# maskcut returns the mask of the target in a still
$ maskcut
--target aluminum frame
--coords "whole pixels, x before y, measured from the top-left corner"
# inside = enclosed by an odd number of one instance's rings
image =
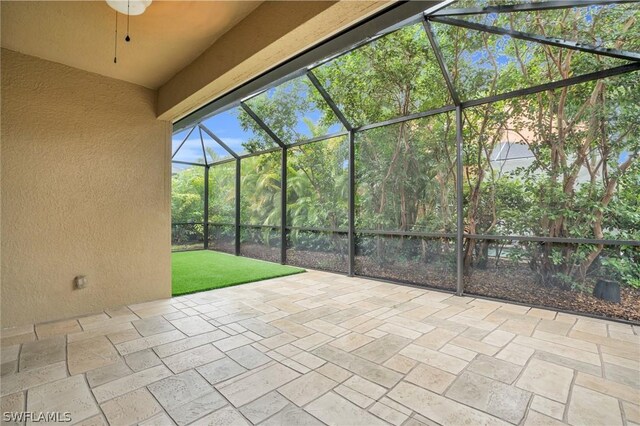
[[[348,132],[354,128],[338,107],[324,87],[320,83],[315,75],[312,70],[308,70],[306,74],[308,78],[312,83],[316,89],[339,120],[343,125]]]
[[[508,235],[495,235],[469,234],[464,233],[464,238],[479,240],[492,240],[541,242],[545,242],[565,244],[584,244],[616,246],[629,246],[640,247],[640,241],[632,240],[622,240],[602,239],[582,238],[560,237],[528,236]]]
[[[503,28],[478,23],[447,17],[437,17],[431,16],[426,19],[435,22],[460,27],[481,32],[508,36],[516,39],[568,49],[604,56],[631,61],[640,61],[640,53],[616,49],[595,46],[584,43],[576,42],[554,37],[549,37]]]
[[[207,128],[204,124],[201,123],[197,126],[199,126],[200,130],[205,132],[206,133],[217,143],[226,151],[230,154],[232,158],[237,159],[238,155],[226,145],[223,141]],[[213,161],[215,162],[213,162],[209,164],[214,164],[218,162]],[[203,149],[204,151],[204,147],[203,145]]]
[[[287,222],[287,165],[288,151],[286,147],[283,146],[281,156],[281,181],[280,190],[281,194],[280,205],[281,212],[280,231],[281,236],[280,247],[281,251],[280,255],[281,259],[281,264],[284,265],[287,263],[287,234],[286,230]]]
[[[209,176],[209,172],[210,166],[206,166],[204,170],[204,232],[204,250],[208,249],[209,245],[209,205],[210,193]]]
[[[430,43],[444,79],[453,102],[456,106],[460,104],[460,99],[453,83],[453,81],[449,72],[437,39],[429,21],[425,16],[423,16],[422,23]]]
[[[426,238],[444,238],[456,240],[456,295],[464,295],[463,257],[465,240],[498,240],[544,242],[572,244],[602,244],[612,246],[640,246],[640,241],[580,238],[560,238],[529,236],[468,234],[464,232],[463,178],[464,173],[463,154],[463,115],[464,109],[495,102],[561,88],[640,70],[640,54],[588,45],[469,22],[449,17],[466,15],[547,10],[596,5],[640,3],[638,0],[587,0],[545,1],[537,3],[494,6],[479,8],[445,9],[455,1],[449,0],[415,16],[406,18],[406,7],[392,15],[396,19],[401,15],[407,23],[421,22],[444,79],[453,104],[375,123],[354,127],[346,117],[312,71],[318,65],[377,39],[379,35],[360,42],[353,43],[347,50],[335,53],[329,59],[301,67],[299,57],[290,62],[296,67],[292,74],[282,75],[282,69],[292,69],[286,64],[277,72],[275,82],[284,82],[295,76],[306,75],[346,130],[289,144],[281,140],[244,101],[269,88],[263,84],[259,92],[233,102],[233,106],[240,106],[279,146],[270,149],[240,155],[229,148],[209,129],[201,123],[195,124],[171,158],[177,153],[196,127],[207,134],[233,157],[203,165],[189,162],[173,161],[178,164],[205,167],[207,193],[209,167],[235,160],[235,255],[241,255],[241,227],[281,229],[281,264],[287,264],[287,251],[288,231],[293,230],[348,234],[348,276],[355,276],[356,234],[370,235],[411,236]],[[355,225],[355,195],[356,179],[355,138],[357,134],[371,129],[449,112],[455,112],[456,130],[456,233],[432,233],[357,229]],[[523,40],[633,61],[625,65],[490,96],[462,101],[447,68],[440,46],[431,26],[431,21],[478,31],[511,36]],[[348,229],[333,229],[287,226],[287,150],[291,148],[343,136],[348,136]],[[247,158],[281,150],[281,211],[280,226],[240,224],[240,207],[241,185],[241,160]],[[251,81],[245,88],[232,96],[228,95],[221,99],[231,99],[245,93],[248,88],[255,87],[257,83]],[[198,111],[192,118],[191,122],[214,114],[203,115],[203,111]],[[219,107],[214,113],[226,110],[228,106],[221,107],[220,98],[211,104]],[[207,195],[204,224],[208,232],[208,199]],[[179,131],[185,128],[189,120],[183,119],[177,123]],[[379,22],[375,21],[368,28],[378,28]],[[204,162],[207,162],[203,143]],[[205,240],[205,249],[208,243],[208,234]],[[361,35],[362,28],[355,32]],[[261,85],[265,77],[259,78]],[[306,58],[314,55],[301,55]]]
[[[267,133],[280,148],[286,148],[286,146],[281,140],[266,124],[246,103],[242,102],[241,106],[248,115]]]
[[[456,294],[462,297],[464,290],[463,264],[464,260],[463,256],[464,240],[464,224],[463,187],[463,127],[462,108],[459,104],[456,108],[456,199],[457,203],[456,208],[456,251],[457,283]]]
[[[353,129],[349,131],[348,140],[348,186],[349,184],[348,193],[348,276],[355,276],[355,253],[356,249],[355,236],[355,132]]]
[[[235,181],[235,253],[238,257],[241,253],[241,226],[240,224],[241,218],[241,160],[242,159],[238,158],[235,161],[236,166]]]
[[[466,8],[450,9],[442,9],[425,14],[432,16],[456,16],[473,15],[495,13],[507,13],[533,11],[563,9],[578,7],[584,7],[600,5],[621,4],[626,3],[626,4],[638,2],[636,0],[557,0],[555,1],[543,1],[535,3],[513,4]]]

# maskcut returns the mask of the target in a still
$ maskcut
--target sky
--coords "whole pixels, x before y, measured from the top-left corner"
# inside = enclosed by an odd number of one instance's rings
[[[253,131],[243,129],[238,118],[242,107],[236,107],[203,120],[202,124],[224,142],[231,150],[240,155],[247,153],[242,143],[255,136]],[[197,128],[191,134],[173,158],[174,161],[180,161],[202,163],[203,157],[200,136]],[[310,139],[313,135],[302,118],[307,118],[316,124],[321,117],[322,112],[313,105],[305,112],[297,112],[297,123],[293,130],[300,135],[302,139]],[[205,147],[212,147],[219,159],[230,158],[229,154],[205,132],[202,132],[203,140]],[[172,136],[173,153],[178,148],[189,132],[189,128]],[[293,87],[290,83],[284,83],[285,88],[272,88],[257,96],[273,97],[278,89],[289,90]],[[303,98],[307,98],[307,84],[298,84],[294,86],[301,90],[297,95]],[[337,132],[342,128],[339,124],[329,127],[329,133]],[[268,116],[262,119],[269,125]],[[284,134],[276,136],[284,138]],[[252,104],[250,99],[247,104]]]

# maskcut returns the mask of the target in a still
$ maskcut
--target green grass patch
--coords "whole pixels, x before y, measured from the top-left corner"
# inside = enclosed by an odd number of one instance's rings
[[[187,294],[246,283],[305,272],[304,269],[236,256],[207,250],[200,250],[196,251],[172,253],[172,292],[174,296]]]

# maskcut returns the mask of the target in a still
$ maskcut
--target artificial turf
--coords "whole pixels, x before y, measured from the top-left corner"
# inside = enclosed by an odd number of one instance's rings
[[[172,253],[172,292],[174,296],[225,287],[304,272],[304,269],[236,256],[207,250]]]

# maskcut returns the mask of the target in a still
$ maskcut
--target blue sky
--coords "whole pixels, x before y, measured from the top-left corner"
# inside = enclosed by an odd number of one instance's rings
[[[245,131],[242,127],[238,118],[242,107],[236,107],[210,117],[202,121],[202,124],[217,136],[234,152],[241,155],[246,153],[243,143],[256,135],[250,130]],[[182,146],[173,160],[180,161],[201,163],[203,158],[199,132],[197,128]],[[297,115],[297,122],[293,130],[303,139],[314,137],[303,119],[307,118],[316,123],[320,120],[322,112],[313,105],[306,111],[299,111]],[[203,140],[205,147],[211,147],[220,158],[229,158],[229,154],[205,132],[202,132]],[[173,153],[190,131],[186,130],[173,135]],[[307,98],[308,84],[299,84],[295,86],[302,90],[298,96]],[[257,96],[264,96],[273,97],[276,92],[277,88],[272,88]],[[342,128],[340,124],[334,124],[329,129],[329,133],[336,132]],[[283,84],[285,91],[292,87],[291,81]],[[269,118],[264,116],[264,121],[269,125]],[[260,139],[269,139],[265,134]],[[277,135],[281,138],[285,135]],[[276,146],[274,142],[272,146]]]
[[[218,114],[203,121],[202,123],[226,144],[230,149],[239,154],[246,153],[242,143],[252,136],[252,132],[245,132],[240,125],[237,115],[237,109],[233,109]],[[177,161],[197,162],[201,162],[203,156],[200,139],[200,135],[196,129],[189,137],[177,154],[173,159]],[[229,157],[225,150],[208,135],[203,131],[203,141],[206,147],[212,147],[214,151],[221,157]],[[173,135],[173,152],[176,149],[189,132],[187,130]]]

